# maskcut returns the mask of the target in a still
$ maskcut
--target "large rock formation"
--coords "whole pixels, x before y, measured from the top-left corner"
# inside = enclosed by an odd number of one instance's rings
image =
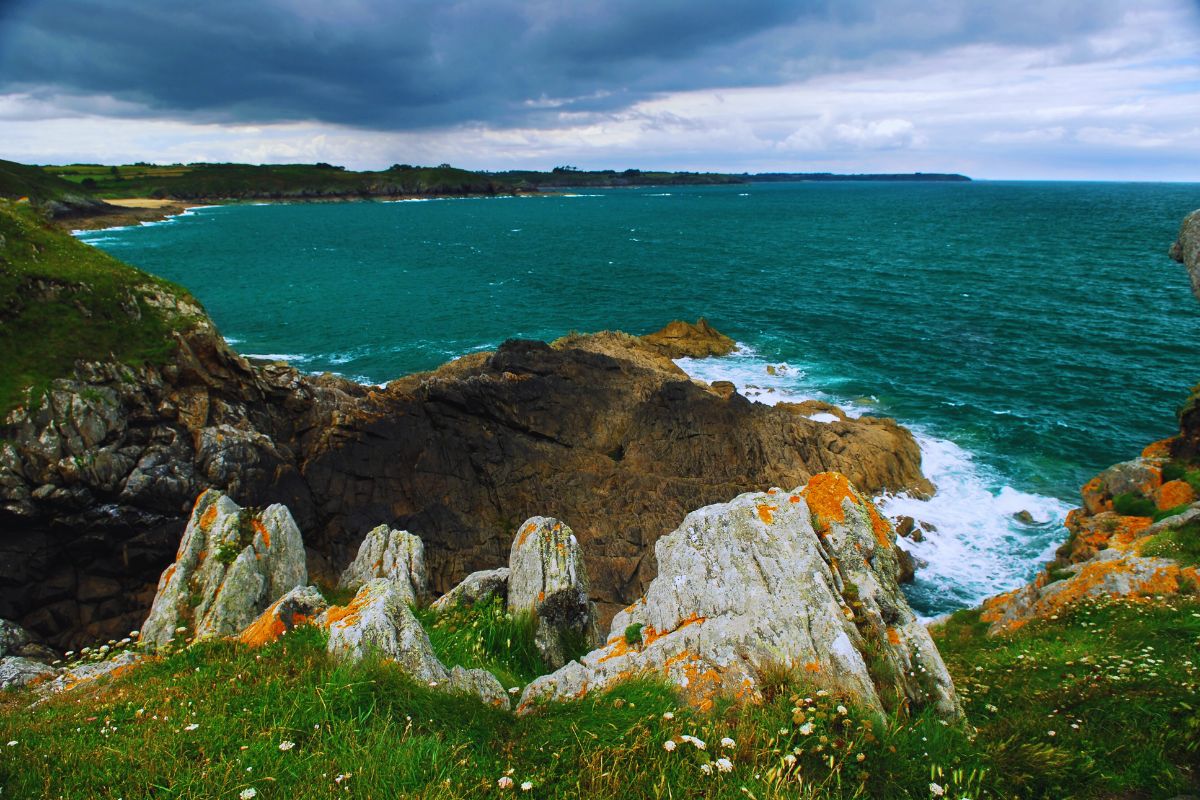
[[[481,570],[470,574],[455,587],[432,603],[432,608],[440,613],[456,606],[469,606],[498,597],[506,603],[510,573],[508,567],[491,570]]]
[[[244,510],[223,494],[209,489],[197,499],[174,562],[163,572],[149,615],[141,629],[141,642],[155,648],[178,638],[201,638],[236,635],[252,622],[270,604],[307,580],[303,541],[287,507],[275,504],[262,511]],[[185,633],[177,633],[177,627],[186,629]]]
[[[174,361],[163,367],[80,362],[73,378],[56,381],[41,405],[16,408],[0,431],[0,614],[16,620],[63,648],[122,634],[139,624],[155,593],[155,577],[171,560],[195,496],[214,487],[246,507],[285,503],[305,532],[310,575],[332,582],[355,556],[365,534],[382,521],[422,538],[432,594],[445,593],[470,572],[503,563],[517,523],[549,507],[571,522],[585,554],[593,597],[604,619],[639,595],[655,573],[653,543],[693,509],[752,488],[799,484],[825,469],[841,470],[866,491],[932,490],[920,472],[920,452],[909,432],[890,420],[863,418],[821,424],[788,407],[767,407],[689,379],[657,345],[619,332],[572,337],[551,344],[509,340],[494,352],[469,355],[430,373],[407,376],[379,390],[331,377],[309,377],[282,365],[254,366],[232,353],[208,323],[178,336]]]
[[[679,685],[693,702],[706,708],[720,692],[739,697],[759,697],[762,672],[780,666],[802,671],[814,685],[847,695],[875,710],[894,699],[917,706],[931,706],[948,719],[961,714],[951,679],[925,627],[918,621],[898,588],[894,532],[870,502],[857,493],[842,474],[816,475],[803,490],[742,494],[732,501],[691,512],[676,530],[655,544],[659,571],[643,598],[616,616],[606,645],[528,686],[518,708],[527,712],[544,700],[576,698],[634,675],[656,672]]]
[[[1194,295],[1200,300],[1200,208],[1187,216],[1182,223],[1176,242],[1172,246],[1169,253],[1171,258],[1185,266],[1189,275]]]
[[[555,519],[537,516],[527,520],[518,530],[510,550],[507,607],[510,614],[531,613],[536,620],[535,644],[547,665],[554,669],[566,663],[573,641],[587,648],[598,643],[595,610],[589,599],[589,585],[583,558],[577,538],[569,527]]]

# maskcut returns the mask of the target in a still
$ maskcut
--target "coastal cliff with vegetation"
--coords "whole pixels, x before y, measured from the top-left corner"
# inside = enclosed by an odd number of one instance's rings
[[[551,797],[1168,798],[1200,790],[1198,534],[1200,527],[1200,415],[1195,397],[1181,412],[1180,434],[1088,483],[1057,559],[1029,585],[926,627],[899,590],[902,557],[895,530],[870,499],[883,491],[932,494],[913,435],[890,419],[817,419],[823,404],[755,405],[726,384],[691,380],[672,359],[728,354],[734,343],[705,323],[674,322],[655,334],[578,333],[550,343],[517,340],[378,387],[247,361],[229,348],[189,293],[102,255],[57,230],[29,203],[0,203],[1,355],[19,367],[4,386],[0,465],[0,618],[0,738],[8,742],[0,773],[6,796],[234,797],[401,796],[440,798],[517,793]],[[1187,219],[1172,254],[1199,273],[1200,212]]]

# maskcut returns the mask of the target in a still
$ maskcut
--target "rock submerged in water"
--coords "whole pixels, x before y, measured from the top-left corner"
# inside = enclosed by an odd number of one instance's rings
[[[274,505],[258,512],[242,508],[220,492],[208,490],[197,499],[178,548],[176,559],[162,574],[149,616],[141,628],[140,642],[153,648],[162,646],[175,639],[229,636],[238,634],[276,600],[294,588],[306,583],[305,550],[300,533],[286,506]]]
[[[507,609],[511,614],[532,613],[536,622],[535,644],[544,661],[553,669],[564,665],[573,646],[593,647],[599,642],[595,609],[588,596],[589,586],[579,542],[570,528],[556,519],[537,516],[526,521],[518,530],[510,549]]]
[[[792,492],[745,493],[732,501],[692,511],[675,531],[658,540],[655,550],[660,571],[642,598],[615,617],[606,645],[527,686],[518,709],[527,713],[546,700],[569,699],[603,689],[637,674],[656,673],[679,685],[692,702],[706,708],[719,693],[744,698],[759,698],[762,672],[780,665],[802,671],[816,686],[847,695],[877,711],[894,697],[916,707],[933,706],[942,717],[955,720],[962,715],[951,679],[927,631],[912,612],[898,587],[894,532],[878,512],[837,473],[814,475],[807,486]],[[640,624],[641,643],[628,643],[624,631]]]
[[[428,581],[424,556],[424,547],[420,538],[406,531],[392,529],[385,525],[381,525],[369,531],[364,539],[354,560],[343,573],[339,581],[339,588],[356,590],[371,580],[382,578],[393,583],[410,604],[427,602],[429,598]]]

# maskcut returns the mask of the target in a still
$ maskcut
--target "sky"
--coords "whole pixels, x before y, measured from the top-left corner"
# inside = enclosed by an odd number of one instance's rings
[[[446,162],[472,169],[628,168],[732,171],[958,172],[984,179],[1200,180],[1200,0],[467,0],[218,0],[171,4],[150,0],[0,0],[0,157],[32,163],[233,161],[257,163],[331,162],[359,170]]]

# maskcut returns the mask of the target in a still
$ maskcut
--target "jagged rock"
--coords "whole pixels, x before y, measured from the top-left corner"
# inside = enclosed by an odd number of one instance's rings
[[[260,512],[241,508],[222,493],[209,489],[198,498],[179,546],[176,561],[163,572],[149,615],[141,629],[141,641],[155,648],[175,639],[178,626],[188,629],[182,636],[199,638],[236,635],[254,620],[268,605],[307,580],[304,547],[299,531],[287,508],[276,504]]]
[[[598,643],[595,610],[588,596],[588,579],[578,541],[570,528],[555,518],[531,517],[518,530],[510,550],[507,606],[509,613],[532,613],[537,621],[535,643],[543,659],[552,669],[567,662],[571,641],[591,647]]]
[[[511,700],[508,694],[495,676],[487,670],[479,669],[467,669],[456,665],[450,671],[446,686],[447,690],[453,692],[473,695],[479,697],[485,704],[508,710],[511,706]]]
[[[339,582],[339,588],[356,590],[369,581],[379,578],[386,579],[396,584],[397,588],[410,604],[427,602],[429,595],[423,545],[419,537],[404,531],[391,529],[386,525],[380,525],[369,532],[364,539],[355,559],[343,573]]]
[[[657,673],[680,686],[691,701],[705,708],[719,692],[758,699],[760,675],[777,664],[801,670],[814,685],[848,695],[869,708],[882,709],[884,699],[895,695],[917,706],[932,706],[947,719],[962,715],[951,679],[929,635],[908,606],[897,584],[894,533],[877,511],[838,474],[820,474],[797,492],[752,493],[692,512],[675,531],[660,539],[655,548],[660,571],[643,598],[616,616],[606,646],[528,685],[517,710],[527,712],[546,699],[566,699],[604,688],[635,674]],[[630,625],[641,625],[642,644],[631,646],[623,635]],[[866,664],[872,659],[887,669],[873,677]]]
[[[915,574],[918,567],[917,560],[907,551],[902,548],[897,547],[896,552],[898,567],[897,582],[901,584],[912,583],[915,579]]]
[[[702,316],[695,324],[677,320],[671,322],[659,331],[641,337],[642,340],[670,358],[692,357],[699,358],[728,355],[736,349],[736,341],[716,331]]]
[[[44,681],[57,673],[55,669],[39,661],[19,656],[7,656],[0,659],[0,690],[7,690],[22,687],[38,681]]]
[[[39,685],[39,690],[46,695],[55,694],[73,689],[81,684],[88,683],[106,677],[114,677],[126,674],[147,658],[143,655],[129,651],[125,651],[105,661],[83,663],[69,669],[58,672],[54,678]]]
[[[328,652],[344,660],[358,661],[370,655],[394,660],[414,681],[438,683],[448,680],[448,672],[435,655],[426,632],[410,609],[403,590],[386,579],[376,579],[365,584],[347,606],[330,608],[317,623],[329,627]]]
[[[486,704],[509,708],[509,698],[496,678],[485,670],[456,667],[449,671],[434,654],[428,635],[410,608],[397,584],[385,579],[376,579],[364,584],[348,606],[328,608],[315,623],[329,630],[328,651],[338,658],[355,661],[370,657],[384,658],[394,662],[412,679],[449,692],[466,693],[477,696]]]
[[[1032,525],[1036,523],[1036,521],[1031,512],[1027,510],[1022,510],[1014,513],[1012,516],[1014,520],[1023,525]]]
[[[1171,248],[1169,254],[1172,259],[1184,265],[1188,272],[1191,282],[1193,294],[1200,300],[1200,209],[1189,214],[1182,222],[1178,236]]]
[[[329,606],[319,590],[312,586],[300,586],[293,589],[272,604],[252,623],[238,634],[239,641],[250,646],[260,646],[276,640],[287,632],[303,624],[314,623]]]
[[[467,606],[490,600],[494,597],[499,597],[507,603],[508,587],[510,570],[506,567],[492,570],[483,570],[472,573],[450,591],[432,603],[432,608],[440,612],[447,610],[455,606]]]

